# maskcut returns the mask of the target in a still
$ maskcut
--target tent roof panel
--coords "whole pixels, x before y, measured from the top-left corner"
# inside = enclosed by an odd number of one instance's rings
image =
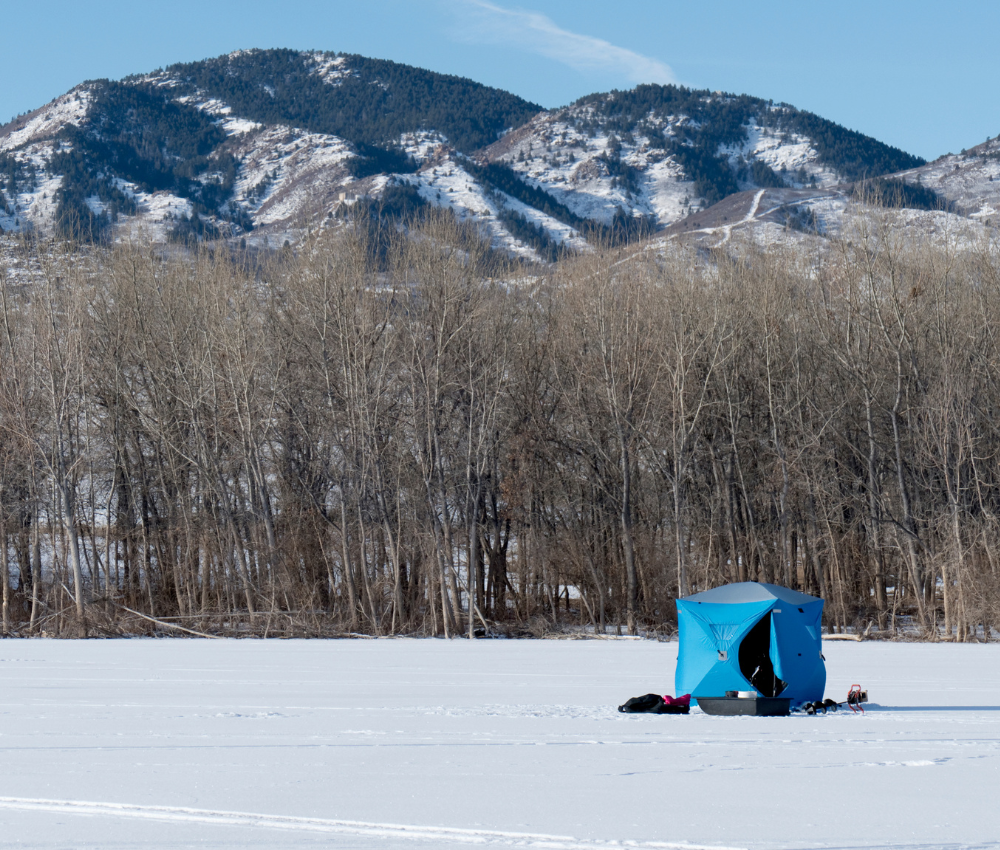
[[[807,595],[791,589],[767,583],[745,582],[726,585],[686,597],[681,601],[691,603],[736,604],[777,600],[800,606],[821,601],[818,597]]]

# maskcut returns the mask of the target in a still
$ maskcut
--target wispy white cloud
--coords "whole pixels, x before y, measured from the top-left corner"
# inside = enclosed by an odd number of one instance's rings
[[[528,10],[503,8],[487,0],[458,0],[456,6],[463,13],[461,27],[456,29],[456,35],[464,40],[476,43],[495,43],[510,44],[560,62],[580,71],[603,71],[621,74],[634,83],[677,83],[673,70],[665,63],[610,43],[602,39],[565,30],[543,14]]]

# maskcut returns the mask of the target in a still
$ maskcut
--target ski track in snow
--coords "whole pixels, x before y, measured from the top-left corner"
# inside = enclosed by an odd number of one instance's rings
[[[682,842],[600,841],[581,840],[575,837],[532,833],[366,822],[345,820],[297,817],[164,806],[150,806],[70,800],[0,797],[0,809],[139,819],[188,823],[262,828],[395,839],[502,846],[544,848],[548,850],[614,850],[618,848],[635,848],[641,850],[745,850],[721,845],[701,845]]]

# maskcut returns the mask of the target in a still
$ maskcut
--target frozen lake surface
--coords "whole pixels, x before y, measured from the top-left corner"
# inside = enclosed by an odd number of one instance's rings
[[[828,695],[841,700],[856,682],[871,692],[868,714],[758,718],[621,715],[615,708],[627,698],[651,691],[672,693],[677,644],[634,641],[467,641],[463,640],[277,641],[128,640],[96,641],[7,640],[0,643],[0,846],[52,848],[414,848],[533,847],[590,850],[615,847],[872,848],[1000,848],[1000,645],[827,643]]]

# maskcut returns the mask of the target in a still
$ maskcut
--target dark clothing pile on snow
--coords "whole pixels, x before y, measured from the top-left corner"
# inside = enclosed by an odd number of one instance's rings
[[[647,694],[643,696],[631,698],[618,707],[619,712],[626,713],[684,714],[688,714],[690,710],[690,694],[677,697],[668,696],[661,696],[657,694]]]

